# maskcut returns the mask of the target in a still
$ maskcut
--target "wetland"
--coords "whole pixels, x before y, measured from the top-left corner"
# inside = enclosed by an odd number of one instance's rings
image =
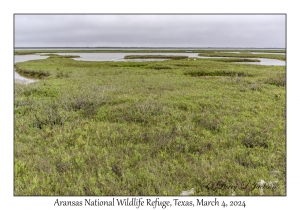
[[[14,195],[29,195],[74,196],[87,195],[100,196],[107,195],[130,196],[153,195],[179,195],[184,191],[193,189],[194,195],[203,196],[216,196],[229,195],[250,196],[261,195],[261,189],[251,187],[264,180],[270,187],[263,189],[264,195],[286,196],[286,81],[285,50],[262,50],[260,54],[255,54],[256,50],[187,50],[143,51],[132,50],[107,52],[74,50],[16,50],[14,67],[17,73],[15,79],[28,78],[35,81],[22,84],[15,82],[14,87]],[[206,187],[221,182],[235,188],[226,188]],[[126,56],[137,56],[130,59],[126,59]],[[249,183],[246,188],[244,183]]]

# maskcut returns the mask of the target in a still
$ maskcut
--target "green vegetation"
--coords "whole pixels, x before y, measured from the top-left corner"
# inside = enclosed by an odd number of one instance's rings
[[[168,55],[170,56],[164,55],[128,55],[123,58],[125,59],[168,59],[175,60],[186,59],[189,57],[187,56],[182,56]]]
[[[32,54],[39,53],[34,51],[28,50],[21,50],[19,51],[14,51],[14,55],[30,55]]]
[[[236,58],[218,58],[216,59],[209,59],[212,61],[227,62],[260,62],[260,60],[258,59],[252,59]]]
[[[222,53],[229,53],[242,54],[249,53],[247,54],[254,52],[259,53],[257,52],[266,53],[271,53],[269,54],[275,53],[286,53],[286,50],[281,50],[259,49],[246,49],[242,50],[238,49],[229,49],[225,50],[197,50],[198,53],[213,53],[217,54]],[[276,54],[272,54],[274,55]]]
[[[212,57],[227,57],[250,58],[263,58],[276,59],[285,61],[286,60],[286,56],[285,55],[275,54],[251,54],[250,52],[244,51],[246,52],[236,53],[230,53],[210,51],[204,52],[203,50],[203,52],[199,54],[199,56]]]
[[[78,58],[81,56],[75,55],[65,55],[51,54],[42,54],[42,56],[50,56],[52,58]]]
[[[15,65],[15,68],[18,73],[25,77],[30,78],[38,78],[40,79],[45,77],[50,76],[50,73],[47,71],[40,69],[23,69],[18,66],[20,65]]]
[[[270,66],[239,64],[213,59],[151,61],[153,62],[98,62],[76,61],[66,57],[52,56],[47,59],[23,62],[15,65],[19,73],[42,79],[38,82],[25,85],[15,84],[14,101],[14,195],[178,195],[185,190],[195,189],[195,195],[286,195],[286,70],[284,66]],[[262,180],[266,181],[264,187],[258,184]]]

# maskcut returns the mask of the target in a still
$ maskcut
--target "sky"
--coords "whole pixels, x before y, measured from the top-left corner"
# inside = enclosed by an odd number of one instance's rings
[[[14,19],[14,29],[15,47],[258,47],[285,48],[286,35],[286,17],[284,14],[272,15],[198,15],[193,14],[183,15],[109,15],[102,14],[96,15],[88,14],[84,15],[27,15],[15,14]]]

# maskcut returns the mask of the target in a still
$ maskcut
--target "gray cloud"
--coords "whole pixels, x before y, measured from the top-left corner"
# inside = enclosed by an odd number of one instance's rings
[[[87,46],[92,47],[98,46],[125,47],[214,47],[285,47],[285,15],[15,15],[15,47],[62,47],[66,46],[77,47],[83,47]]]

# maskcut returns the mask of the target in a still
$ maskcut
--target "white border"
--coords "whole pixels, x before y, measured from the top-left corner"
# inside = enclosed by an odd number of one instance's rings
[[[299,123],[297,123],[299,118],[299,76],[299,56],[296,51],[299,50],[299,13],[296,9],[298,5],[296,3],[286,2],[253,0],[251,1],[221,1],[174,1],[164,2],[160,0],[144,1],[117,1],[113,0],[107,1],[84,1],[82,2],[54,0],[50,1],[35,1],[31,0],[23,1],[7,1],[2,2],[0,11],[1,17],[0,21],[1,23],[1,66],[0,70],[1,80],[1,129],[2,133],[0,143],[1,166],[0,193],[0,209],[52,209],[56,198],[63,200],[82,200],[86,197],[13,197],[13,75],[12,71],[13,59],[13,14],[16,13],[178,13],[277,13],[287,13],[287,95],[288,99],[287,110],[287,158],[288,162],[287,173],[287,196],[283,197],[235,197],[234,200],[245,200],[247,204],[246,209],[277,209],[288,208],[295,209],[299,208],[298,193],[300,189],[298,178],[299,172],[298,153],[299,155]],[[160,197],[161,200],[171,200],[178,197]],[[219,200],[232,200],[232,197],[218,197]],[[107,209],[102,207],[92,207],[95,209]],[[75,207],[62,207],[65,209],[70,209]],[[212,199],[215,197],[203,197],[208,199]]]

